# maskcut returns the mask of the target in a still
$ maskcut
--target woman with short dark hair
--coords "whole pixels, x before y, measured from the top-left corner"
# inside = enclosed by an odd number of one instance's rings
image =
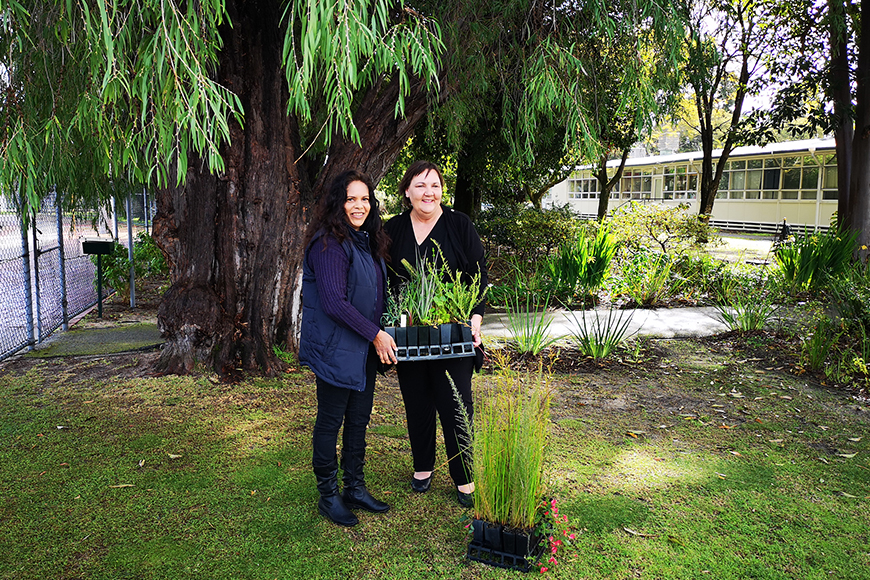
[[[388,239],[384,233],[371,179],[361,172],[347,171],[338,176],[319,200],[307,232],[303,268],[303,313],[299,360],[313,371],[316,377],[318,411],[313,433],[313,467],[320,496],[318,507],[320,513],[338,525],[353,526],[359,521],[349,508],[359,508],[373,512],[387,512],[389,506],[371,496],[364,482],[365,436],[372,409],[377,362],[395,363],[396,343],[379,325],[384,310],[386,270],[384,259],[388,250]],[[338,494],[336,443],[343,422],[344,426],[341,455],[344,487],[342,495]]]
[[[470,457],[470,435],[467,431],[465,417],[470,425],[473,416],[472,379],[475,357],[420,361],[402,361],[396,367],[405,408],[414,468],[410,487],[421,494],[429,489],[435,465],[436,447],[436,412],[441,424],[451,478],[456,486],[458,503],[466,507],[472,507],[474,486]],[[395,290],[410,277],[402,264],[403,259],[415,267],[424,259],[445,265],[453,272],[458,272],[467,284],[476,283],[484,290],[488,284],[487,269],[483,245],[470,219],[461,213],[442,205],[443,177],[437,165],[428,161],[415,161],[407,170],[399,185],[399,193],[407,210],[388,221],[384,228],[390,238],[391,287]],[[482,300],[473,311],[470,322],[475,348],[481,345],[480,328],[485,307]],[[451,378],[461,398],[461,406],[454,395]]]

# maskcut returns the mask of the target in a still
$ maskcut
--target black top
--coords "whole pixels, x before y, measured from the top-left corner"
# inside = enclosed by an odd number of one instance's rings
[[[465,282],[470,283],[475,275],[480,272],[480,286],[485,289],[488,285],[486,260],[483,245],[471,221],[466,215],[441,205],[443,212],[426,239],[418,246],[414,234],[409,210],[390,219],[384,227],[391,240],[388,274],[391,289],[394,293],[409,277],[408,273],[402,265],[402,258],[417,267],[419,256],[426,256],[428,260],[435,259],[440,261],[442,255],[451,271],[460,271]],[[473,309],[473,313],[483,315],[485,308],[485,299]],[[435,241],[440,249],[440,254],[436,247]]]

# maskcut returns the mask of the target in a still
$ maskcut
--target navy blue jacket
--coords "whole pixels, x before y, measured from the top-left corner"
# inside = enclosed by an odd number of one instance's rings
[[[299,357],[300,363],[309,367],[318,378],[334,386],[361,391],[365,390],[366,382],[365,368],[371,342],[341,321],[331,318],[325,311],[318,291],[315,274],[309,260],[310,252],[316,251],[315,244],[322,244],[322,232],[318,232],[306,248],[302,284],[303,312]],[[349,264],[347,274],[347,301],[365,317],[379,326],[381,313],[377,312],[378,280],[375,268],[381,268],[381,281],[386,279],[386,270],[383,260],[373,258],[370,250],[368,233],[348,228],[348,236],[341,244],[347,255]]]

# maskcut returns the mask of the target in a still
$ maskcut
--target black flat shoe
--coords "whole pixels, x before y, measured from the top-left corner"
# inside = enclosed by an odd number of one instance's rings
[[[420,493],[424,493],[430,489],[432,478],[432,474],[428,478],[424,479],[419,479],[412,476],[411,487],[414,492]]]
[[[466,508],[473,508],[474,504],[474,497],[473,492],[469,493],[465,493],[457,490],[457,497],[459,504]]]

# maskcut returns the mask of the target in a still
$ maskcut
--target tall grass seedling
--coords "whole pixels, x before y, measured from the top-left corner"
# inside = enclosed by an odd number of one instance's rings
[[[722,300],[714,304],[718,314],[718,318],[728,326],[730,330],[735,331],[746,332],[763,329],[779,308],[779,306],[773,304],[768,294],[762,289],[757,289],[747,293],[733,292],[729,300]]]
[[[493,387],[480,395],[475,405],[473,459],[475,487],[475,501],[474,512],[477,519],[528,530],[535,525],[536,514],[543,495],[545,450],[549,429],[551,392],[543,361],[539,361],[538,370],[531,372],[518,372],[510,370],[506,355],[494,354],[498,366]]]
[[[537,309],[528,295],[523,303],[518,295],[514,295],[509,301],[507,316],[507,326],[512,335],[515,346],[519,353],[529,353],[536,356],[544,349],[564,337],[561,336],[550,336],[549,331],[552,321],[548,319],[547,312],[549,304],[549,296],[545,296],[541,310]]]
[[[841,332],[838,332],[837,325],[830,319],[826,316],[821,316],[816,321],[814,326],[808,336],[802,340],[801,347],[801,363],[810,370],[817,371],[821,370],[824,366],[832,349],[839,339]]]
[[[610,354],[624,341],[637,332],[628,334],[629,326],[634,314],[634,310],[628,314],[624,311],[610,307],[606,317],[594,314],[590,316],[591,322],[587,317],[586,311],[582,311],[582,315],[579,319],[574,312],[569,312],[566,316],[570,315],[577,330],[572,329],[571,334],[579,349],[584,356],[589,356],[596,360],[604,358]]]

